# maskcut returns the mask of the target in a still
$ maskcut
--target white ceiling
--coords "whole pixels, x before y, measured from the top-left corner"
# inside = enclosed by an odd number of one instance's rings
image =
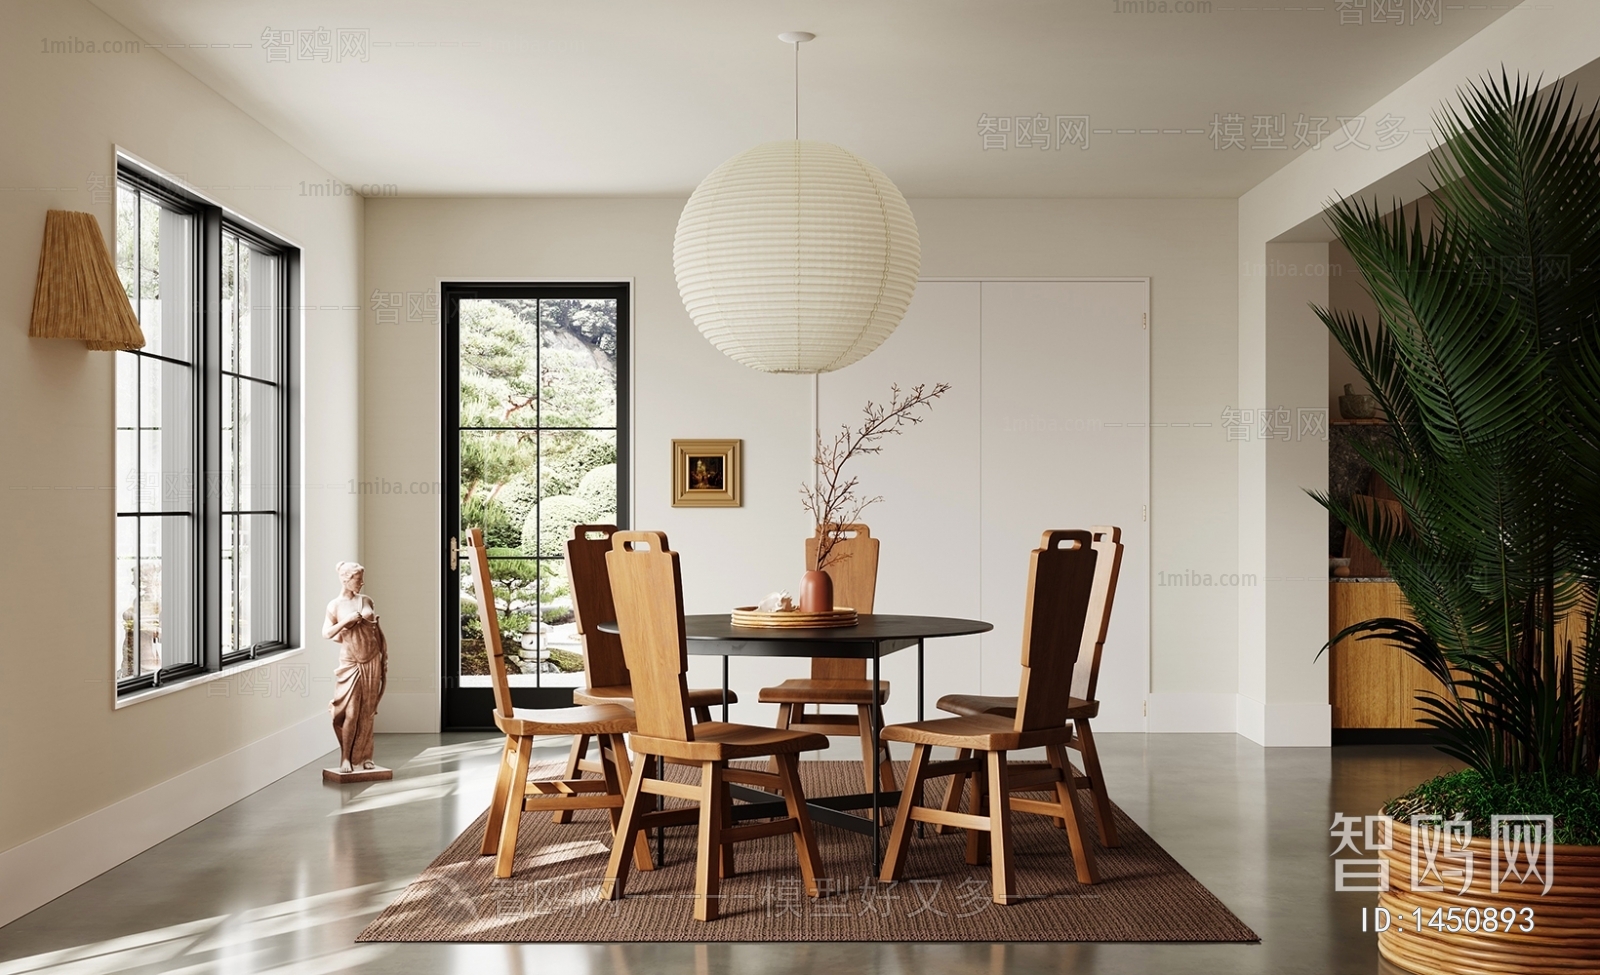
[[[820,36],[801,50],[802,137],[832,141],[872,159],[911,197],[1236,197],[1295,156],[1295,151],[1217,149],[1210,131],[1221,115],[1241,114],[1245,145],[1255,145],[1254,116],[1285,115],[1285,142],[1293,146],[1297,118],[1354,116],[1507,11],[1507,4],[1436,3],[1441,22],[1343,24],[1337,0],[1212,0],[1210,13],[1138,13],[1141,0],[672,0],[346,0],[95,0],[98,6],[349,184],[391,184],[405,196],[473,194],[685,195],[718,163],[755,143],[792,136],[792,50],[774,35],[799,28]],[[983,116],[1089,116],[1089,129],[1137,131],[1091,133],[1089,148],[982,150],[978,122]],[[263,30],[330,31],[332,59],[269,63]],[[340,30],[366,42],[366,60],[337,57]],[[1375,146],[1374,119],[1366,119],[1357,138]],[[1323,153],[1345,138],[1331,120]],[[1387,1],[1387,8],[1427,8],[1427,0]],[[1190,0],[1142,0],[1148,6],[1183,7]],[[1428,128],[1427,119],[1405,119],[1403,129]]]

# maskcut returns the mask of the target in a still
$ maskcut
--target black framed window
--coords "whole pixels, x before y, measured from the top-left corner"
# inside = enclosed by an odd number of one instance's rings
[[[485,530],[489,566],[514,697],[520,706],[549,707],[570,704],[571,690],[584,684],[582,645],[576,631],[565,563],[565,541],[578,523],[626,523],[629,286],[625,284],[507,284],[445,284],[441,303],[444,313],[444,520],[447,551],[472,526]],[[455,728],[492,726],[490,678],[465,559],[445,572],[444,726]]]
[[[293,330],[292,284],[298,272],[298,251],[158,175],[118,159],[116,251],[119,272],[147,340],[145,348],[116,353],[116,538],[114,671],[119,694],[160,686],[290,647],[292,636],[289,484],[291,413],[289,340]]]

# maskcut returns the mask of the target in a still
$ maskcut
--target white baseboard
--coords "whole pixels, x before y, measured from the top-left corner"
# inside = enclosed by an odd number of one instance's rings
[[[391,688],[383,695],[375,722],[375,732],[380,733],[437,733],[440,729],[440,698],[437,692],[397,693]]]
[[[1331,705],[1307,702],[1264,704],[1241,695],[1238,699],[1238,734],[1266,747],[1331,747]]]
[[[289,727],[0,853],[0,875],[8,879],[0,887],[0,926],[19,917],[159,843],[338,747],[326,713],[318,713]]]
[[[1236,733],[1258,744],[1266,745],[1265,726],[1265,704],[1243,695],[1236,695]]]
[[[1148,696],[1147,733],[1232,733],[1236,731],[1236,695],[1231,693],[1152,693]]]

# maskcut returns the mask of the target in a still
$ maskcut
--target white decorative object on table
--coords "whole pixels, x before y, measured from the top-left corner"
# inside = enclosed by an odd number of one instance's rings
[[[794,602],[789,593],[785,591],[769,593],[755,608],[756,611],[765,613],[794,611],[796,607]]]

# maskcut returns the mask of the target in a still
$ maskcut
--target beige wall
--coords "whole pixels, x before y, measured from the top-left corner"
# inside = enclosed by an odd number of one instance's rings
[[[717,552],[715,562],[686,556],[685,602],[689,612],[714,612],[750,596],[752,585],[792,575],[795,541],[808,530],[794,491],[808,473],[810,379],[757,374],[721,356],[696,332],[678,298],[671,265],[671,244],[681,199],[404,199],[368,201],[365,274],[369,289],[400,294],[436,292],[440,279],[631,279],[635,282],[634,387],[636,395],[634,523],[665,529],[682,552]],[[1153,565],[1169,570],[1233,571],[1235,454],[1219,425],[1234,392],[1234,206],[1231,201],[912,200],[922,237],[924,277],[1150,276],[1152,283]],[[362,525],[370,591],[388,606],[393,661],[383,729],[431,729],[437,719],[439,632],[439,498],[421,493],[367,497]],[[364,477],[405,483],[438,481],[440,339],[436,323],[404,321],[380,326],[368,311],[364,363]],[[1234,694],[1233,590],[1153,589],[1152,682],[1157,692]],[[734,512],[670,508],[664,452],[671,437],[740,437],[746,441],[746,506]],[[753,700],[761,675],[735,672],[734,689]],[[714,684],[720,675],[708,664],[693,679]],[[1027,458],[1018,457],[1017,475],[1027,477]]]
[[[159,54],[40,54],[39,38],[133,41],[132,35],[86,2],[7,3],[7,56],[0,60],[0,128],[7,138],[0,163],[0,388],[0,535],[6,542],[0,586],[0,852],[324,713],[334,657],[317,635],[316,614],[328,597],[334,560],[359,556],[355,500],[344,487],[358,470],[357,360],[361,219],[359,200],[298,197],[295,184],[331,176]],[[113,601],[113,354],[87,352],[81,343],[26,337],[46,209],[90,210],[109,233],[114,212],[111,196],[92,197],[91,180],[111,178],[114,144],[185,178],[206,195],[303,246],[305,316],[298,349],[304,354],[303,543],[310,576],[302,630],[312,636],[310,649],[281,666],[305,666],[305,696],[293,689],[299,675],[272,673],[269,696],[242,696],[235,677],[113,710]],[[141,824],[116,823],[113,832],[136,834]]]
[[[1352,313],[1362,317],[1372,326],[1377,323],[1377,307],[1371,296],[1363,286],[1360,272],[1348,250],[1337,239],[1328,243],[1328,306],[1332,311]],[[1347,383],[1358,393],[1368,392],[1366,384],[1349,358],[1330,332],[1328,338],[1328,408],[1331,419],[1339,416],[1338,399]]]

